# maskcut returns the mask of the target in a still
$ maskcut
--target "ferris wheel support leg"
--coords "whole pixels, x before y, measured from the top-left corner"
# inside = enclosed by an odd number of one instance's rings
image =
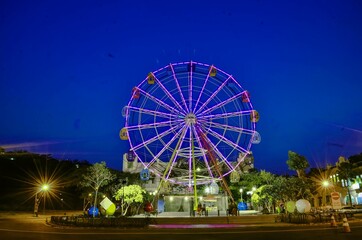
[[[181,137],[180,137],[174,150],[171,157],[169,162],[167,166],[161,179],[157,189],[157,196],[158,194],[163,182],[165,181],[165,178],[171,166],[173,161],[176,156],[175,156],[177,151],[178,151],[179,148],[183,138]],[[185,129],[184,128],[182,135],[183,137],[185,130]]]
[[[198,209],[198,203],[197,188],[196,171],[196,166],[194,152],[194,144],[193,137],[191,142],[192,144],[192,153],[193,169],[193,177],[194,193],[194,211],[197,211]]]

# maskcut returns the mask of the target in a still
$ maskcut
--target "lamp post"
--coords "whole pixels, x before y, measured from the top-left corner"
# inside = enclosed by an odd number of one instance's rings
[[[35,217],[38,217],[38,214],[40,202],[42,197],[44,197],[45,192],[49,190],[49,185],[47,184],[43,184],[40,189],[41,190],[38,190],[35,194],[34,209],[34,213]],[[43,213],[45,210],[45,197],[44,200]],[[43,192],[43,193],[38,199],[38,194],[41,192]]]
[[[240,192],[241,198],[241,202],[243,202],[243,198],[242,193],[243,195],[243,189],[241,187],[239,191]]]
[[[323,180],[322,183],[323,190],[322,207],[323,205],[325,206],[327,205],[326,194],[327,188],[328,188],[330,184],[328,180]],[[324,205],[323,203],[324,201]]]
[[[123,217],[124,215],[124,189],[127,184],[128,180],[128,178],[124,179],[122,179],[121,182],[123,191],[122,196],[121,209],[121,213]]]

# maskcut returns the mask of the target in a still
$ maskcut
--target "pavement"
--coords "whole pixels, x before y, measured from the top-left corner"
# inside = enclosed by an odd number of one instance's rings
[[[149,216],[152,220],[152,224],[148,227],[153,228],[207,228],[211,227],[216,228],[233,228],[247,226],[257,226],[280,227],[285,226],[308,225],[330,225],[330,223],[300,224],[275,222],[275,218],[278,214],[261,214],[254,211],[244,212],[238,216],[226,216],[226,214],[219,216],[215,215],[190,217],[188,213],[172,212],[174,213],[161,213],[161,214]],[[83,215],[83,211],[47,211],[42,214],[41,212],[38,217],[35,217],[33,213],[29,212],[0,212],[0,219],[12,218],[16,218],[22,221],[40,221],[49,223],[51,216],[76,216]],[[362,214],[357,216],[349,222],[362,222]],[[133,218],[145,218],[145,214],[133,216]]]

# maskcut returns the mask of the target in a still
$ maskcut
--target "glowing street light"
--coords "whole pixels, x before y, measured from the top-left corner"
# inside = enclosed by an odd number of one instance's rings
[[[323,188],[324,192],[323,190],[323,194],[322,198],[323,196],[324,206],[328,205],[327,204],[327,198],[326,200],[327,191],[328,187],[329,189],[330,183],[328,180],[322,180],[321,184]],[[323,203],[322,204],[323,206]]]
[[[43,186],[42,184],[41,190],[43,191],[47,191],[49,189],[49,185],[48,184],[44,184]]]
[[[42,197],[43,197],[45,193],[45,192],[49,190],[49,185],[47,184],[43,184],[40,188],[35,194],[34,210],[34,214],[37,218],[38,216],[39,207],[41,198]],[[38,193],[39,193],[42,192],[44,193],[40,196],[40,198],[38,198]],[[45,208],[45,197],[44,199],[44,210]]]
[[[243,195],[242,197],[243,189],[241,187],[240,190],[239,189],[241,196],[241,202],[243,202]]]
[[[322,182],[322,186],[324,187],[328,187],[329,185],[329,181],[325,180]]]

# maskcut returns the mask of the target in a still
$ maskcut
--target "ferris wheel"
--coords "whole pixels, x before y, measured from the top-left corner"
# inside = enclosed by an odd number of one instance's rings
[[[121,139],[128,140],[130,145],[130,153],[142,162],[144,169],[148,170],[161,177],[163,181],[191,186],[192,185],[209,183],[222,178],[226,175],[233,172],[249,153],[252,145],[260,142],[260,136],[256,129],[256,123],[259,119],[259,114],[252,106],[249,93],[229,74],[214,66],[191,61],[170,64],[147,75],[145,79],[132,89],[132,94],[127,106],[123,108],[122,113],[125,118],[125,126],[120,132]]]

